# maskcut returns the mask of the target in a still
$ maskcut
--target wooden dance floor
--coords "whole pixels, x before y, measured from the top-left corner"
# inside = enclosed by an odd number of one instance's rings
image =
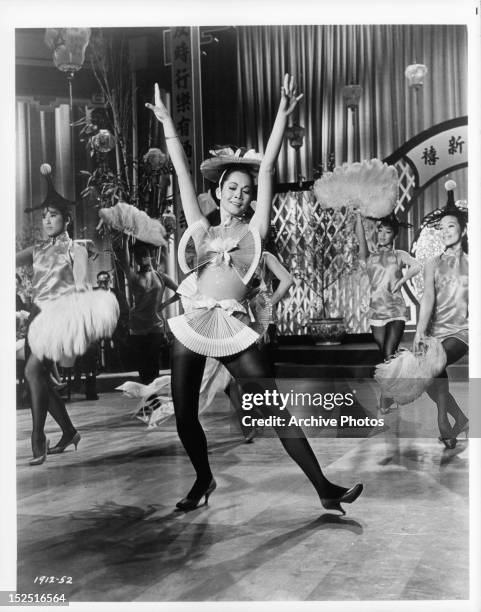
[[[274,438],[257,438],[253,444],[245,444],[235,428],[230,408],[221,396],[202,417],[210,444],[210,457],[218,486],[208,505],[186,514],[174,511],[175,503],[187,493],[193,481],[193,471],[178,440],[172,418],[155,430],[130,415],[136,403],[116,392],[103,394],[97,402],[75,400],[67,406],[82,438],[77,452],[71,447],[65,453],[49,457],[44,465],[30,468],[30,410],[18,410],[18,592],[32,593],[34,576],[72,576],[72,582],[61,589],[71,601],[134,601],[409,600],[460,600],[468,598],[468,443],[460,441],[456,449],[448,452],[436,441],[435,407],[426,397],[423,427],[427,437],[395,439],[389,422],[400,417],[409,419],[409,407],[387,416],[387,428],[370,438],[312,439],[313,447],[329,478],[348,487],[361,480],[365,491],[343,518],[322,510],[312,486]],[[47,421],[47,433],[53,445],[59,437],[55,423]],[[62,592],[58,585],[34,586],[38,592]],[[467,406],[460,383],[452,384],[457,398]]]

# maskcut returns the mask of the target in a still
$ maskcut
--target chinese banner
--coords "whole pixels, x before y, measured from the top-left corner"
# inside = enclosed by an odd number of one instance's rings
[[[178,135],[183,146],[189,165],[192,176],[195,176],[194,133],[193,69],[191,32],[189,27],[173,27],[171,36],[172,46],[172,114]],[[185,219],[181,211],[181,207],[177,206],[177,215],[178,227],[181,232],[185,227]]]
[[[417,175],[417,187],[424,189],[437,178],[461,167],[466,167],[468,163],[467,152],[468,136],[467,122],[461,125],[454,126],[428,135],[403,154],[410,162]],[[445,122],[448,124],[453,122]]]

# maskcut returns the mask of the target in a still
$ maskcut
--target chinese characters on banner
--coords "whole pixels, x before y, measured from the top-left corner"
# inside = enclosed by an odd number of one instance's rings
[[[189,165],[192,176],[195,176],[194,133],[194,114],[192,60],[192,45],[190,27],[172,27],[172,115],[178,135],[184,149]],[[185,229],[186,225],[185,219],[180,206],[176,206],[178,227],[181,232]]]
[[[468,140],[467,135],[467,121],[464,124],[449,128],[427,137],[405,154],[417,171],[419,188],[424,188],[439,176],[444,175],[458,168],[467,166],[468,162],[467,153]]]

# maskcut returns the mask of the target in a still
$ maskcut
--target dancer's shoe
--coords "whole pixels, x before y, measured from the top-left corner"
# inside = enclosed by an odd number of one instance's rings
[[[444,444],[445,448],[451,450],[455,448],[457,442],[455,434],[454,436],[454,431],[449,424],[447,425],[439,426],[439,430],[441,435],[438,437],[438,441],[443,444]]]
[[[378,401],[378,407],[377,405],[378,411],[379,413],[384,415],[390,413],[392,401],[391,400],[391,404],[389,398],[385,397],[381,394]]]
[[[180,510],[187,511],[194,510],[199,504],[202,498],[205,496],[205,505],[209,504],[208,503],[208,499],[211,494],[217,487],[216,481],[212,478],[208,486],[198,494],[192,494],[192,491],[184,498],[179,501],[175,506]]]
[[[48,454],[58,454],[63,452],[69,445],[74,445],[76,451],[79,442],[81,438],[80,434],[77,431],[72,438],[63,443],[59,442],[55,446],[48,450]]]
[[[45,452],[42,454],[36,457],[34,456],[28,463],[32,466],[40,465],[44,463],[46,459],[49,449],[49,441],[50,440],[46,439],[45,446]]]
[[[441,436],[437,439],[443,444],[444,444],[445,448],[451,450],[455,448],[457,443],[457,442],[456,438],[450,437],[443,437]]]
[[[336,510],[344,514],[346,514],[340,503],[351,503],[355,501],[363,491],[363,484],[359,483],[354,486],[343,493],[340,497],[332,499],[321,499],[322,506],[327,510]]]

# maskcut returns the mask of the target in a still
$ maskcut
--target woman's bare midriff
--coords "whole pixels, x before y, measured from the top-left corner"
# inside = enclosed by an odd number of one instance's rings
[[[241,280],[235,269],[226,265],[221,266],[208,266],[202,271],[198,279],[198,289],[199,293],[212,297],[217,300],[228,299],[234,299],[238,301],[242,300],[245,296],[247,289]]]

